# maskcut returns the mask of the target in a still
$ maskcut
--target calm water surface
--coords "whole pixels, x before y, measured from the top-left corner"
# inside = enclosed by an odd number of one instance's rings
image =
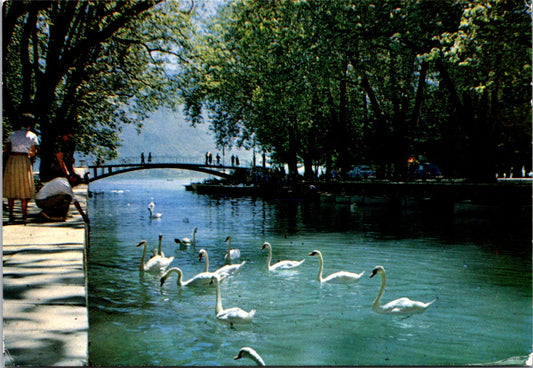
[[[184,191],[183,181],[158,179],[108,179],[90,184],[90,190],[96,193],[88,202],[92,225],[89,260],[90,364],[116,366],[251,365],[251,361],[233,361],[241,346],[254,347],[269,365],[463,365],[503,361],[522,364],[532,348],[531,219],[503,221],[481,213],[471,216],[460,213],[452,218],[430,211],[404,210],[397,213],[380,206],[357,208],[329,203],[306,203],[294,201],[265,201],[248,198],[215,198]],[[221,284],[223,306],[257,310],[252,324],[231,327],[215,318],[215,288],[178,288],[174,274],[161,289],[158,276],[141,276],[138,271],[142,250],[134,245],[146,238],[150,249],[156,248],[159,234],[163,235],[164,254],[176,257],[171,265],[180,267],[187,279],[204,270],[204,263],[198,261],[198,249],[208,250],[212,271],[224,264],[225,236],[232,235],[232,247],[241,249],[241,259],[247,261],[241,272]],[[388,284],[382,302],[404,297],[424,301],[440,298],[425,313],[407,318],[376,314],[370,309],[380,287],[380,278],[368,278],[375,265],[385,266]],[[321,285],[317,282],[318,260],[306,254],[318,248],[324,256],[324,275],[341,270],[366,273],[357,285]],[[273,245],[273,260],[306,258],[304,264],[294,271],[267,272],[266,253],[259,249],[265,240]],[[173,238],[191,237],[192,227],[198,227],[196,248],[180,249]],[[152,197],[163,217],[156,220],[149,219],[147,205]]]

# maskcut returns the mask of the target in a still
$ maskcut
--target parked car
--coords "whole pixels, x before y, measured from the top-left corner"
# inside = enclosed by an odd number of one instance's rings
[[[366,165],[359,165],[357,166],[356,166],[350,171],[347,174],[349,178],[357,180],[367,179],[376,177],[376,175],[375,171],[370,168],[370,166]]]
[[[423,179],[442,178],[443,176],[439,168],[434,164],[427,162],[425,162],[420,164],[412,170],[409,174],[409,178],[414,180],[419,179]]]

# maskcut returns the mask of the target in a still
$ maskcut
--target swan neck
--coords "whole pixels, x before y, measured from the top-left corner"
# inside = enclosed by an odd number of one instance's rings
[[[140,264],[140,271],[143,271],[144,269],[144,265],[147,249],[147,244],[144,244],[143,247],[143,252]]]
[[[217,279],[216,284],[216,315],[223,311],[222,302],[221,300],[220,285],[219,281]]]
[[[373,310],[379,310],[380,308],[380,301],[384,293],[385,289],[386,281],[386,277],[385,273],[380,272],[381,280],[381,284],[380,289],[376,298],[374,301],[373,306],[372,305]]]
[[[209,269],[209,260],[207,252],[203,252],[203,254],[205,257],[205,272],[210,272],[208,271]]]
[[[272,250],[270,246],[267,246],[268,250],[267,263],[266,261],[267,267],[267,269],[270,269],[271,265],[272,254]]]
[[[249,354],[250,358],[254,361],[255,361],[257,365],[261,366],[265,366],[265,364],[262,358],[257,354]]]
[[[317,278],[319,282],[322,282],[323,278],[323,259],[322,255],[320,253],[318,254],[319,260],[319,270]]]
[[[174,268],[170,270],[178,274],[177,279],[177,284],[180,286],[184,285],[183,284],[182,279],[183,275],[181,270],[177,268]]]

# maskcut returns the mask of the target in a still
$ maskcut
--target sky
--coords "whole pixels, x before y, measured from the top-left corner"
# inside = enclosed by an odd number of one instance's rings
[[[231,155],[238,155],[241,165],[252,163],[252,152],[236,148],[222,150],[216,148],[214,134],[210,131],[208,122],[192,127],[185,119],[181,112],[174,112],[164,109],[156,111],[149,119],[144,121],[142,130],[139,135],[133,126],[127,126],[121,135],[122,144],[118,151],[118,159],[140,159],[141,152],[147,157],[150,152],[154,160],[157,158],[160,163],[163,158],[176,159],[186,163],[204,162],[206,152],[211,152],[214,158],[218,152],[225,160],[225,164],[230,164]]]

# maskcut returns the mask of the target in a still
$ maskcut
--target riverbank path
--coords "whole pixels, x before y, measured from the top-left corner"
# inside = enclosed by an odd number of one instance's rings
[[[39,215],[40,209],[35,206],[34,201],[30,201],[27,225],[22,224],[20,212],[15,214],[16,224],[7,224],[7,211],[3,210],[2,250],[3,298],[3,352],[4,366],[77,366],[88,365],[88,316],[86,267],[85,266],[88,232],[82,218],[72,204],[66,222],[43,222]],[[87,185],[81,185],[73,189],[85,212],[87,209]]]

